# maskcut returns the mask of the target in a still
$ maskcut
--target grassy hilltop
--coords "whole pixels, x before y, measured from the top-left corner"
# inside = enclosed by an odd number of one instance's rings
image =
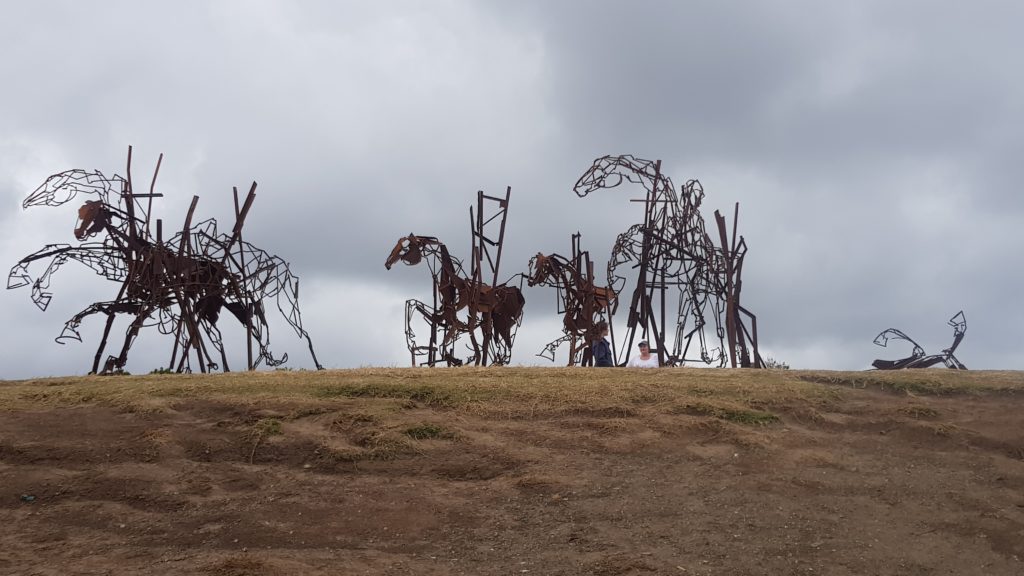
[[[237,372],[213,374],[61,377],[0,382],[0,409],[21,409],[94,403],[138,409],[156,409],[182,399],[199,398],[251,402],[280,400],[317,401],[344,398],[385,398],[413,400],[428,406],[482,413],[540,414],[551,415],[566,414],[576,410],[621,410],[622,414],[633,414],[642,409],[675,411],[689,405],[715,402],[758,409],[795,404],[813,406],[841,400],[844,389],[859,388],[930,395],[1009,393],[1024,393],[1024,373],[1015,371],[956,371],[939,369],[853,372],[788,370],[636,369],[464,367],[460,368],[371,368],[346,370]]]

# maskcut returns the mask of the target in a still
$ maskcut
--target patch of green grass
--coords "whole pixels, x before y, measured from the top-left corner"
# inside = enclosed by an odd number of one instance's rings
[[[737,408],[701,402],[687,403],[681,411],[691,414],[708,416],[723,420],[745,425],[755,425],[762,426],[776,423],[780,421],[779,417],[769,412],[744,408]]]
[[[365,455],[365,451],[361,449],[336,449],[321,443],[316,451],[318,455],[316,459],[317,463],[321,465],[332,465],[342,463],[354,463],[370,459]]]
[[[350,384],[335,384],[317,387],[310,393],[317,398],[378,398],[401,399],[419,402],[432,407],[453,407],[465,402],[467,394],[458,394],[455,390],[424,384],[420,385],[404,384],[389,385],[372,383],[371,384],[354,383]]]
[[[900,393],[904,393],[912,395],[941,395],[968,392],[969,390],[965,388],[952,387],[943,385],[942,381],[923,378],[921,379],[910,379],[890,382],[880,381],[877,384],[884,390]]]
[[[260,418],[253,426],[253,433],[257,435],[265,437],[267,436],[282,435],[281,421],[276,418]]]
[[[276,418],[261,418],[253,424],[249,436],[252,442],[252,448],[249,458],[249,463],[253,464],[257,448],[264,438],[271,436],[282,434],[281,421]]]
[[[417,440],[430,439],[448,439],[453,438],[455,434],[436,424],[422,423],[408,428],[403,431],[403,434]]]

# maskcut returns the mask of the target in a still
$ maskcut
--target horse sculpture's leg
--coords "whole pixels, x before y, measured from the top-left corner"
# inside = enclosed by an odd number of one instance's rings
[[[525,300],[517,287],[507,287],[499,297],[499,304],[493,313],[493,320],[496,326],[495,333],[500,335],[507,348],[507,357],[503,358],[503,363],[509,363],[513,342],[513,330],[517,325],[521,317]]]
[[[90,374],[97,374],[98,372],[100,360],[104,351],[111,328],[115,318],[115,312],[107,312],[107,316],[108,316],[100,343],[97,349]]]
[[[138,303],[117,301],[95,303],[82,310],[67,321],[61,335],[56,338],[58,344],[67,339],[82,341],[78,329],[83,319],[91,314],[102,313],[107,314],[107,321],[101,342],[98,348],[90,374],[96,374],[99,369],[99,361],[105,348],[109,333],[117,313],[136,313],[140,306]]]
[[[223,372],[230,372],[222,338],[222,334],[214,322],[209,322],[203,327],[209,337],[211,343],[218,352],[222,360]]]
[[[475,329],[469,331],[469,335],[472,346],[474,353],[472,359],[474,366],[481,366],[481,354],[480,347],[478,343],[476,338]]]
[[[317,370],[324,370],[324,365],[320,364],[314,350],[311,338],[307,332],[306,338],[309,350]]]
[[[102,337],[95,356],[93,365],[90,374],[98,374],[99,363],[106,345],[108,336],[115,318],[115,313],[112,311],[107,311],[108,316]],[[128,284],[128,280],[125,280],[122,284],[115,301],[120,301],[126,291]]]
[[[592,347],[585,344],[583,348],[582,356],[580,364],[581,366],[588,367],[593,366],[593,354]]]
[[[105,363],[102,374],[108,374],[122,369],[126,363],[128,351],[138,334],[138,333],[146,319],[152,314],[153,307],[149,306],[139,307],[139,309],[136,313],[136,317],[127,330],[125,340],[120,353],[117,357],[109,357]]]
[[[490,348],[491,348],[492,336],[495,328],[493,316],[493,312],[487,312],[483,314],[482,323],[482,365],[487,366],[489,356],[495,356],[491,358],[492,362],[497,360],[497,354],[492,354]]]
[[[300,338],[305,339],[315,366],[319,370],[325,369],[319,362],[316,356],[311,338],[308,332],[303,328],[301,314],[298,303],[299,293],[299,279],[292,275],[286,264],[277,257],[273,257],[280,262],[277,267],[284,267],[281,279],[282,289],[277,295],[277,304],[279,309]],[[286,312],[281,304],[281,293],[285,293],[290,305],[290,312]]]
[[[410,351],[412,367],[417,367],[417,357],[427,355],[426,365],[433,366],[439,359],[437,352],[436,344],[437,315],[435,311],[428,309],[426,304],[416,299],[406,300],[406,319],[405,317],[407,347]],[[418,345],[415,340],[415,333],[412,327],[412,322],[417,312],[431,328],[431,339],[429,345],[425,347]]]
[[[175,363],[177,356],[179,345],[185,350],[185,355],[187,355],[187,349],[183,347],[182,334],[184,323],[180,315],[178,318],[177,325],[174,331],[174,343],[170,360],[168,364],[168,370],[175,370]],[[176,372],[181,373],[181,367]]]
[[[188,296],[180,292],[178,294],[179,304],[187,332],[187,339],[183,351],[183,360],[187,358],[189,346],[194,348],[200,364],[200,372],[204,374],[207,370],[207,366],[216,366],[205,347],[204,341],[201,336],[198,315]]]

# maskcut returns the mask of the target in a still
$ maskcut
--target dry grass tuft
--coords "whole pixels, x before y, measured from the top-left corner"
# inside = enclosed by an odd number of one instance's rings
[[[417,453],[420,451],[409,438],[397,432],[389,430],[369,430],[354,437],[355,443],[363,449],[356,457],[360,460],[394,460],[404,455]]]
[[[409,427],[402,431],[403,434],[415,440],[438,439],[455,439],[458,435],[454,432],[449,430],[442,426],[431,423],[422,423]]]
[[[699,401],[685,404],[677,408],[677,412],[686,414],[708,416],[744,425],[766,425],[779,422],[780,418],[774,414],[767,412],[719,403],[711,403],[703,401]]]

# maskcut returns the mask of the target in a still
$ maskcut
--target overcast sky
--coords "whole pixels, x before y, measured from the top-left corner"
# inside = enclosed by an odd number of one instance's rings
[[[512,186],[502,277],[524,271],[531,254],[570,251],[570,234],[578,231],[602,269],[615,236],[643,218],[637,189],[620,188],[577,199],[571,187],[595,158],[612,153],[659,160],[677,185],[697,177],[706,188],[705,219],[740,202],[740,230],[750,246],[744,270],[744,304],[757,315],[762,352],[797,368],[866,369],[874,358],[900,358],[908,347],[876,348],[871,339],[888,326],[902,328],[931,353],[952,341],[947,319],[963,308],[969,328],[957,355],[971,369],[1024,369],[1021,243],[1024,226],[1024,77],[1020,63],[1024,6],[1018,2],[853,1],[705,2],[418,2],[65,2],[0,0],[0,261],[6,269],[47,243],[72,243],[76,206],[21,208],[21,201],[51,174],[76,167],[123,175],[127,146],[135,146],[134,177],[147,182],[159,153],[164,153],[155,212],[170,227],[182,222],[192,195],[200,195],[197,218],[216,217],[224,228],[232,223],[231,187],[258,182],[257,198],[245,226],[246,239],[285,259],[301,280],[301,309],[321,362],[331,368],[407,365],[403,326],[404,300],[430,297],[430,274],[422,267],[385,270],[383,261],[398,238],[409,233],[438,236],[463,258],[469,253],[468,209],[478,189],[497,194]],[[102,318],[85,320],[82,343],[55,344],[66,319],[93,302],[114,298],[118,287],[69,262],[52,281],[53,303],[45,314],[34,307],[28,287],[0,293],[0,379],[86,373],[96,350]],[[512,363],[551,365],[534,355],[560,332],[550,288],[530,288]],[[167,364],[172,342],[151,329],[137,339],[126,367],[137,374]],[[290,354],[292,367],[312,366],[303,344],[280,325],[273,328],[273,350]],[[244,347],[232,346],[230,355],[244,365]],[[123,323],[111,340],[110,353],[120,346]]]

